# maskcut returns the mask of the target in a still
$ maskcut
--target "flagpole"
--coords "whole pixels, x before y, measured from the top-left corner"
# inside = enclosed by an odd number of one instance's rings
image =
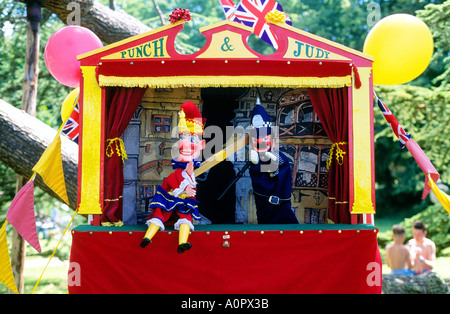
[[[38,279],[31,293],[31,294],[35,294],[34,293],[42,278],[50,262],[54,256],[63,238],[73,221],[77,213],[76,211],[75,211],[69,223],[62,234],[56,246],[56,247],[50,257],[39,278]]]

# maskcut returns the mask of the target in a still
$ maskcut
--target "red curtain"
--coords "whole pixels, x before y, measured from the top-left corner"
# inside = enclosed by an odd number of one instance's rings
[[[333,143],[333,147],[330,151],[331,158],[329,167],[328,192],[329,203],[328,216],[334,223],[351,223],[349,207],[349,174],[348,151],[348,88],[342,88],[335,89],[331,88],[314,89],[312,88],[308,90],[314,109],[318,116],[328,136]]]
[[[101,222],[110,222],[114,223],[122,221],[122,207],[123,201],[122,197],[123,191],[123,165],[125,156],[125,152],[122,141],[120,137],[125,130],[139,105],[146,90],[145,88],[133,88],[115,87],[106,89],[105,97],[106,109],[106,132],[104,178],[104,207]]]

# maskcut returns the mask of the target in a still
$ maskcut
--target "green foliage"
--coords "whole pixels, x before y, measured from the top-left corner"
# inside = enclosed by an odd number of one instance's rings
[[[427,238],[431,239],[436,245],[436,256],[442,256],[449,253],[446,249],[450,247],[450,216],[440,204],[429,206],[423,211],[407,219],[400,223],[404,228],[406,232],[405,235],[405,243],[409,240],[413,238],[412,233],[412,226],[415,221],[419,220],[425,223],[427,227]],[[380,248],[384,248],[388,243],[392,242],[392,231],[390,230],[378,234],[378,243]]]
[[[26,43],[26,8],[25,4],[10,0],[5,0],[0,6],[0,26],[4,26],[0,34],[0,39],[2,42],[0,49],[0,58],[2,62],[0,69],[0,97],[7,102],[18,108],[22,108],[22,86],[24,78],[24,70]],[[57,129],[61,123],[60,113],[60,109],[62,102],[71,89],[62,85],[53,78],[46,68],[44,57],[45,46],[50,36],[57,30],[64,26],[60,20],[48,10],[42,9],[42,19],[40,29],[39,73],[37,99],[36,117],[51,126]]]
[[[442,74],[438,75],[433,79],[432,83],[436,85],[440,83],[443,88],[448,88],[450,73],[450,44],[449,46],[450,38],[450,1],[447,1],[440,5],[432,4],[427,5],[424,10],[417,11],[417,16],[425,22],[430,28],[434,39],[435,51],[432,59],[432,63],[431,67],[440,67]]]
[[[440,255],[441,251],[446,248],[450,247],[450,216],[440,204],[430,206],[425,210],[412,217],[405,220],[402,224],[405,228],[411,229],[412,224],[417,220],[423,221],[427,227],[427,237],[431,239],[435,242],[436,246],[437,255]],[[412,232],[410,229],[407,233],[407,237],[412,237]]]
[[[22,108],[22,86],[24,78],[24,70],[26,43],[26,4],[11,0],[5,0],[0,3],[0,39],[2,43],[0,47],[0,98],[18,108]],[[64,26],[60,20],[48,10],[43,9],[40,31],[39,73],[36,112],[36,117],[56,129],[62,123],[60,115],[61,104],[71,89],[62,85],[53,78],[46,68],[44,57],[45,46],[50,36],[57,30]],[[10,203],[15,196],[16,174],[0,162],[0,221],[3,221]],[[37,188],[35,197],[37,210],[57,206],[58,202]]]
[[[399,122],[424,151],[433,163],[437,170],[442,173],[442,180],[445,182],[450,182],[449,173],[450,156],[446,153],[450,147],[450,131],[448,127],[450,120],[450,108],[447,103],[450,99],[450,91],[438,88],[432,89],[408,85],[391,87],[387,86],[375,87],[378,96],[385,102],[396,117]],[[374,107],[375,125],[376,155],[380,156],[379,160],[382,168],[391,167],[391,174],[395,175],[400,172],[408,174],[412,172],[407,170],[415,170],[404,163],[414,161],[406,148],[401,151],[397,139],[392,131],[388,126],[383,116],[378,107]],[[390,163],[394,161],[397,168],[392,168]],[[392,154],[392,158],[380,158]]]
[[[450,125],[450,109],[448,105],[450,98],[450,91],[439,89],[430,89],[414,86],[405,85],[390,87],[384,86],[375,88],[378,96],[386,103],[399,122],[425,152],[440,174],[443,182],[448,184],[450,180],[450,157],[447,153],[450,148],[450,129],[446,126]],[[403,202],[406,198],[413,202],[420,196],[424,183],[424,175],[407,149],[401,149],[398,144],[398,140],[387,124],[380,110],[376,105],[374,109],[375,127],[375,145],[376,179],[378,185],[379,201],[394,205],[397,198]],[[409,202],[404,205],[410,206]],[[398,197],[402,195],[407,197]]]
[[[377,93],[391,109],[399,121],[419,144],[438,170],[444,183],[450,183],[450,155],[446,153],[450,149],[449,122],[449,98],[448,81],[449,75],[450,1],[436,0],[300,0],[292,1],[278,0],[292,21],[293,26],[361,51],[370,28],[367,21],[370,11],[367,4],[378,3],[381,11],[381,18],[397,13],[417,14],[431,29],[435,43],[435,52],[432,62],[424,74],[407,86],[376,87]],[[377,201],[377,215],[388,215],[400,210],[406,210],[410,216],[426,208],[430,203],[420,199],[424,183],[424,175],[406,149],[400,149],[394,136],[377,107],[375,107],[375,150]],[[0,61],[0,97],[17,107],[21,108],[23,73],[26,40],[26,5],[16,0],[1,0],[0,5]],[[122,9],[152,28],[160,27],[162,23],[153,2],[158,3],[167,24],[170,13],[176,8],[188,8],[192,15],[192,21],[188,22],[176,41],[183,53],[193,53],[204,46],[205,38],[199,33],[198,28],[226,19],[218,0],[195,1],[191,0],[114,0],[116,9]],[[71,89],[62,85],[52,78],[45,65],[44,58],[45,45],[49,37],[64,24],[50,11],[43,9],[40,31],[40,50],[37,107],[37,117],[57,129],[61,122],[60,107],[65,97]],[[0,162],[0,221],[15,193],[15,174]],[[274,49],[252,34],[249,39],[250,47],[263,54],[273,53]],[[109,6],[109,0],[99,0],[103,4]],[[43,209],[57,205],[42,205]]]
[[[448,43],[450,36],[450,1],[440,4],[429,4],[422,10],[418,11],[418,16],[427,23],[432,33],[435,45],[435,51],[429,68],[417,79],[407,85],[397,86],[383,86],[375,87],[378,96],[385,102],[404,128],[420,146],[438,171],[444,184],[449,185],[450,181],[450,157],[447,153],[450,149],[450,109],[448,105],[450,101],[450,92],[448,85],[450,66],[449,58],[450,50]],[[374,109],[375,127],[375,151],[377,194],[377,207],[379,215],[387,215],[399,210],[410,209],[411,214],[416,213],[429,205],[429,200],[421,201],[420,197],[424,186],[424,175],[406,148],[400,149],[397,140],[376,105]]]

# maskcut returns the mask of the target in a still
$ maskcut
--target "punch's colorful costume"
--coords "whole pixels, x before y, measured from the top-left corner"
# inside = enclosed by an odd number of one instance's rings
[[[291,198],[292,176],[288,158],[281,151],[272,151],[271,124],[270,118],[265,110],[261,105],[257,104],[252,113],[252,125],[255,129],[255,133],[252,139],[253,148],[250,152],[250,159],[253,163],[249,170],[252,182],[253,191],[256,205],[258,222],[260,224],[295,224],[299,222],[291,208]]]
[[[180,156],[172,161],[174,172],[169,175],[157,189],[150,205],[152,212],[147,223],[149,227],[141,243],[141,247],[146,247],[158,230],[165,230],[165,224],[169,224],[173,220],[170,218],[178,218],[174,224],[174,230],[180,230],[178,252],[182,253],[190,249],[192,245],[187,242],[190,230],[194,230],[193,219],[200,220],[200,216],[198,210],[198,202],[195,198],[197,184],[193,171],[194,167],[199,167],[200,161],[193,159],[198,157],[205,144],[204,140],[199,140],[199,135],[203,135],[203,121],[200,112],[194,103],[190,102],[186,102],[181,106],[179,128],[180,140],[178,143]]]
[[[189,185],[196,191],[196,183],[194,175],[188,175],[185,169],[187,163],[180,165],[180,163],[174,163],[173,166],[175,171],[164,180],[161,186],[158,187],[150,205],[153,212],[152,217],[150,221],[158,224],[161,229],[164,230],[164,222],[168,221],[171,216],[176,214],[179,218],[174,225],[174,229],[178,230],[181,223],[187,223],[193,231],[194,228],[192,219],[200,219],[198,211],[198,201],[184,192],[187,185]]]

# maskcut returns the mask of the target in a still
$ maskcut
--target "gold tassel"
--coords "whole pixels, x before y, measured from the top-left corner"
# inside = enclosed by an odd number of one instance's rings
[[[343,165],[344,154],[345,156],[346,152],[339,147],[339,145],[345,145],[348,143],[346,142],[338,142],[332,144],[329,154],[329,156],[326,162],[326,167],[328,171],[331,165],[333,157],[333,152],[336,156],[336,161],[337,161],[339,165]]]
[[[106,153],[107,157],[111,157],[114,153],[114,149],[113,144],[115,143],[117,155],[122,158],[122,162],[124,163],[124,160],[127,159],[127,155],[124,144],[123,140],[117,137],[112,139],[107,139],[107,143]],[[120,142],[117,145],[116,141]]]

